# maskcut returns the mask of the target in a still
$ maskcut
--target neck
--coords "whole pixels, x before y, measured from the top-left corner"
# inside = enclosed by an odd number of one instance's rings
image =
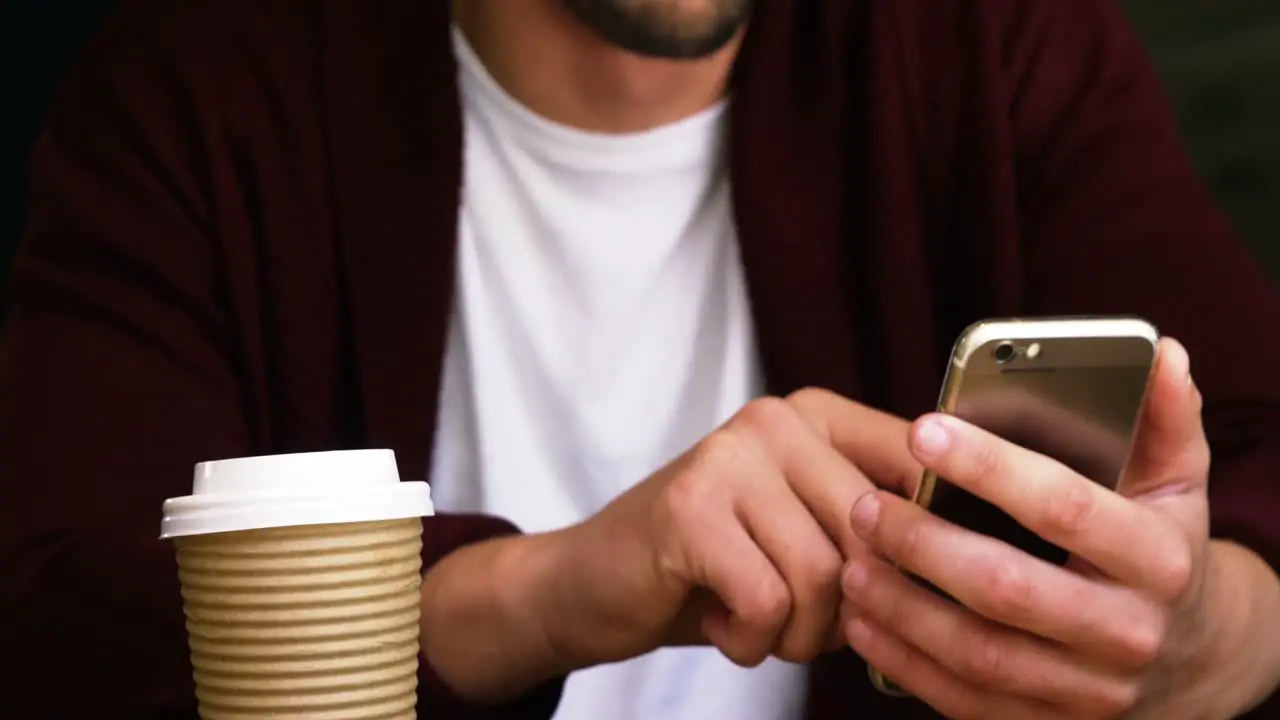
[[[562,0],[454,0],[454,19],[492,76],[511,95],[534,112],[550,120],[584,130],[609,133],[637,132],[672,123],[709,107],[723,98],[742,34],[710,57],[693,60],[670,60],[642,57],[618,48],[599,38],[566,8]]]

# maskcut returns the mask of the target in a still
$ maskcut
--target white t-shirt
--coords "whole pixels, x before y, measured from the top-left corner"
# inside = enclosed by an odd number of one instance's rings
[[[669,126],[627,135],[588,133],[554,123],[521,106],[492,79],[459,32],[454,32],[464,119],[464,169],[455,306],[445,362],[434,464],[430,475],[439,511],[488,513],[509,519],[530,533],[579,523],[695,443],[762,390],[755,339],[734,231],[725,161],[725,108],[722,104]],[[741,669],[710,648],[663,649],[630,661],[578,671],[570,677],[556,719],[776,720],[802,715],[806,668],[771,659],[755,669]]]

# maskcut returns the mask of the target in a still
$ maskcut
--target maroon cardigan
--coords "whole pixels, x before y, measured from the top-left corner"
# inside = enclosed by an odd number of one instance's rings
[[[462,142],[446,3],[411,0],[138,0],[114,17],[67,78],[35,156],[33,218],[17,264],[0,378],[0,702],[17,717],[191,717],[193,699],[172,550],[156,538],[161,500],[188,492],[193,462],[228,456],[370,446],[395,448],[404,477],[421,480],[429,466],[443,345],[453,289]],[[950,343],[964,325],[983,316],[1058,313],[1139,313],[1187,343],[1207,404],[1205,416],[1214,450],[1213,530],[1280,560],[1280,301],[1192,175],[1156,80],[1112,0],[762,0],[735,73],[731,152],[734,207],[763,359],[772,392],[818,384],[908,417],[932,407]],[[848,650],[814,663],[810,719],[928,717],[913,702],[884,699],[870,691],[861,665]],[[421,690],[423,717],[546,718],[560,689],[554,682],[509,707],[480,710],[453,701],[426,667]],[[494,518],[443,516],[428,521],[425,560],[512,527]]]

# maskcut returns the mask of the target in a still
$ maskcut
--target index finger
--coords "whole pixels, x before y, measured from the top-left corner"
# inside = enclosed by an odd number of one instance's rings
[[[769,488],[760,487],[759,483],[781,480],[789,492],[795,495],[846,558],[861,554],[866,547],[846,521],[856,499],[877,488],[860,468],[835,449],[815,430],[811,421],[803,417],[802,412],[785,400],[770,397],[754,401],[735,414],[719,433],[720,441],[709,446],[723,448],[734,457],[736,479],[747,485],[735,510],[741,520],[755,512],[773,512],[773,506],[763,509],[756,503],[747,500],[769,494]],[[772,475],[754,472],[760,466],[770,467]],[[740,449],[745,449],[746,457],[741,457]],[[735,442],[739,436],[746,442]]]
[[[909,447],[910,421],[872,408],[826,390],[809,388],[792,393],[787,400],[816,433],[839,453],[855,465],[879,487],[909,498],[913,495],[922,475],[923,467],[912,454]]]
[[[937,413],[920,419],[912,436],[915,451],[951,484],[984,499],[1010,515],[1021,526],[1052,543],[1087,560],[1105,574],[1130,585],[1175,593],[1186,571],[1185,536],[1178,526],[1152,509],[1132,501],[1088,479],[1058,461],[1016,445],[952,416]]]

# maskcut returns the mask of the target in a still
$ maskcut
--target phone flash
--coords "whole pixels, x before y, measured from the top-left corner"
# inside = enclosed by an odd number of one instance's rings
[[[1035,359],[1040,354],[1041,346],[1039,343],[1033,343],[1026,347],[1025,355],[1029,359]]]

